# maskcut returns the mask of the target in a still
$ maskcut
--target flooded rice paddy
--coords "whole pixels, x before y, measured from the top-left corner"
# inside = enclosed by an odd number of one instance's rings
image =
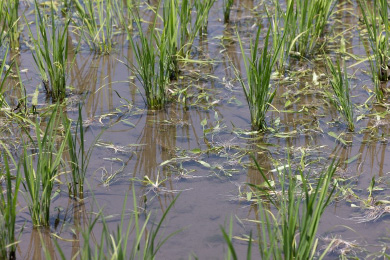
[[[21,187],[17,208],[16,235],[22,230],[16,249],[16,259],[60,259],[59,247],[67,259],[82,257],[78,252],[86,242],[82,232],[101,211],[109,228],[115,231],[123,216],[125,223],[133,214],[133,190],[136,197],[138,215],[141,223],[152,213],[146,229],[154,228],[172,202],[178,197],[167,215],[158,237],[163,238],[174,232],[181,231],[168,239],[157,252],[156,259],[225,259],[228,253],[228,247],[220,227],[228,229],[232,218],[233,242],[239,260],[246,255],[249,234],[252,229],[255,241],[261,228],[258,201],[252,185],[264,185],[265,181],[253,162],[256,160],[269,180],[278,181],[277,170],[288,164],[310,175],[309,184],[315,186],[316,176],[335,159],[338,165],[331,184],[336,186],[332,199],[321,218],[317,235],[319,245],[317,258],[332,243],[325,258],[388,258],[390,233],[388,227],[390,208],[388,195],[390,166],[389,161],[390,116],[387,95],[382,103],[376,103],[365,46],[368,40],[363,29],[362,15],[356,1],[337,1],[320,42],[314,53],[305,57],[289,56],[287,70],[281,75],[274,73],[271,79],[272,88],[276,89],[275,97],[266,116],[267,130],[261,132],[253,131],[247,101],[234,69],[245,75],[244,65],[237,34],[239,33],[245,49],[249,49],[249,37],[255,34],[259,23],[262,27],[260,45],[270,25],[265,8],[272,11],[273,1],[234,0],[228,25],[223,22],[222,1],[216,1],[210,11],[207,30],[195,39],[191,53],[191,60],[181,64],[179,78],[168,85],[170,101],[163,109],[155,110],[146,107],[140,81],[127,64],[137,64],[126,31],[114,25],[113,46],[109,54],[100,54],[90,50],[77,31],[71,22],[66,40],[69,44],[68,60],[73,62],[66,79],[67,95],[61,106],[66,116],[77,122],[80,101],[86,150],[93,146],[85,180],[84,197],[80,199],[70,196],[68,190],[69,172],[57,175],[53,190],[49,228],[34,228],[27,205],[25,188]],[[38,117],[47,121],[55,104],[46,93],[32,55],[31,37],[25,24],[29,20],[32,33],[37,30],[34,13],[34,2],[20,2],[19,12],[27,18],[19,20],[21,29],[20,49],[9,51],[7,64],[11,65],[11,57],[19,69],[25,93],[13,87],[19,82],[15,74],[7,80],[4,94],[13,112],[21,111],[19,99],[25,94],[28,110],[23,116],[32,120]],[[355,118],[355,132],[350,132],[340,113],[332,105],[325,92],[330,90],[329,75],[325,65],[325,53],[333,58],[340,54],[341,38],[345,39],[345,57]],[[23,151],[22,130],[19,124],[5,115],[1,127],[1,141],[16,156]],[[139,3],[145,28],[155,20],[155,14],[148,6],[158,6],[155,1]],[[99,220],[90,233],[90,244],[99,243],[103,222]],[[259,258],[257,246],[253,243],[253,258]],[[65,150],[63,156],[65,161],[71,155]],[[133,243],[134,228],[128,244]],[[5,42],[0,53],[6,54]],[[63,141],[58,137],[57,146]],[[134,29],[134,38],[138,39]]]

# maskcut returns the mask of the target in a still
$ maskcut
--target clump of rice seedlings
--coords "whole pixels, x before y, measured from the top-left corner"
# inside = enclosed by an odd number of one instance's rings
[[[164,28],[161,37],[165,39],[165,41],[159,40],[158,44],[166,44],[167,56],[169,63],[169,73],[170,79],[177,79],[179,72],[179,62],[180,60],[185,62],[191,50],[194,41],[198,33],[202,34],[201,31],[204,26],[207,25],[208,13],[215,1],[202,1],[198,0],[193,3],[189,0],[182,0],[179,7],[179,1],[175,0],[164,1],[163,10],[163,24]],[[191,14],[193,9],[196,9],[196,15],[194,23]]]
[[[285,70],[287,61],[291,50],[292,39],[289,36],[291,28],[290,24],[293,16],[293,6],[290,1],[288,5],[286,11],[283,10],[278,0],[274,0],[275,8],[275,14],[271,15],[267,9],[267,12],[269,21],[271,25],[272,31],[272,40],[273,48],[277,50],[279,42],[284,42],[280,45],[280,49],[276,63],[276,67],[279,73],[283,74]]]
[[[36,135],[35,137],[36,141],[29,135],[29,139],[34,145],[34,149],[35,153],[30,154],[27,150],[27,144],[24,144],[23,153],[21,157],[21,165],[22,165],[25,178],[23,182],[23,185],[26,191],[25,193],[25,197],[32,220],[33,226],[49,226],[50,208],[52,197],[52,193],[56,177],[59,175],[59,168],[62,161],[62,155],[67,142],[69,127],[65,130],[64,139],[58,149],[56,148],[57,129],[61,121],[60,116],[57,116],[57,108],[55,108],[48,122],[47,123],[45,131],[42,132],[40,128],[40,120],[36,119],[35,128]]]
[[[6,30],[5,12],[4,8],[4,0],[1,0],[0,3],[0,46],[3,46],[4,38],[5,40]]]
[[[39,3],[35,0],[35,6],[37,30],[36,38],[34,37],[30,27],[29,30],[34,46],[33,59],[40,73],[46,92],[55,100],[59,100],[65,97],[66,89],[66,78],[68,67],[68,49],[67,32],[70,19],[66,18],[63,25],[59,24],[55,15],[53,1],[51,1],[51,5],[49,19],[47,22],[46,15],[39,10]]]
[[[229,23],[230,17],[231,7],[233,6],[234,0],[223,0],[223,9],[224,19],[224,23]]]
[[[90,49],[95,51],[99,53],[107,54],[111,52],[113,45],[112,38],[113,40],[113,20],[114,22],[113,13],[113,9],[112,0],[105,0],[99,1],[87,0],[82,2],[81,4],[79,0],[74,0],[75,9],[78,17],[76,24],[78,28],[80,33],[85,39]]]
[[[8,110],[9,106],[3,95],[3,90],[8,77],[11,71],[12,66],[8,66],[10,67],[6,70],[5,74],[3,74],[6,64],[7,57],[9,49],[7,49],[4,56],[3,60],[1,61],[0,70],[0,109],[4,108]]]
[[[263,48],[260,48],[259,43],[261,28],[259,25],[254,41],[250,39],[250,56],[245,55],[243,44],[240,37],[237,33],[247,76],[247,83],[244,80],[236,69],[236,74],[243,88],[250,112],[252,128],[256,130],[266,130],[266,114],[275,95],[275,90],[271,91],[270,80],[273,68],[278,56],[282,42],[280,42],[276,50],[269,50],[268,44],[269,44],[270,33],[270,29],[269,29],[265,38]]]
[[[17,239],[15,235],[16,211],[17,199],[18,197],[21,180],[20,166],[17,167],[16,176],[11,175],[10,166],[8,162],[8,156],[4,151],[3,155],[4,167],[1,174],[5,177],[5,188],[0,184],[0,259],[15,259]],[[14,189],[12,184],[12,183],[14,183]]]
[[[121,220],[115,231],[111,231],[108,226],[107,221],[103,214],[103,209],[98,206],[100,209],[96,217],[92,218],[88,226],[82,233],[84,243],[81,247],[78,253],[81,259],[156,259],[156,255],[160,249],[170,237],[174,236],[179,230],[161,238],[161,232],[162,226],[169,212],[175,203],[178,197],[175,197],[163,214],[159,221],[156,221],[152,228],[148,230],[148,226],[154,221],[150,213],[147,214],[145,219],[142,224],[139,218],[140,213],[138,210],[137,199],[133,186],[133,208],[134,212],[131,216],[127,223],[125,219],[127,206],[127,197],[126,195],[122,209]],[[93,231],[96,227],[99,220],[102,228],[100,239],[93,238]],[[68,259],[56,242],[56,246],[60,254],[60,259],[64,260]],[[47,259],[51,259],[49,252],[45,248],[45,254]],[[92,247],[90,241],[97,241]]]
[[[359,0],[358,3],[362,11],[363,17],[363,21],[367,29],[371,52],[366,47],[371,71],[371,76],[374,83],[374,90],[378,102],[383,101],[383,92],[380,86],[380,81],[387,81],[390,76],[388,72],[389,66],[390,49],[389,40],[389,34],[388,27],[389,29],[388,4],[386,0],[377,0],[373,1],[372,6],[363,1]]]
[[[328,57],[326,59],[327,69],[330,75],[330,79],[331,86],[333,90],[334,95],[333,95],[327,91],[325,93],[330,99],[332,103],[341,114],[342,114],[348,125],[348,129],[351,131],[354,131],[354,123],[353,104],[350,99],[350,92],[347,69],[344,61],[343,64],[343,70],[341,67],[339,58],[336,62],[336,65],[334,65],[332,60]]]
[[[197,13],[196,22],[196,24],[199,20],[202,23],[199,30],[199,35],[201,36],[202,34],[207,32],[207,29],[209,12],[212,6],[214,5],[215,1],[216,0],[194,0],[194,5]]]
[[[3,14],[3,20],[1,20],[3,23],[4,28],[2,28],[7,30],[7,34],[9,41],[11,49],[18,49],[19,47],[19,43],[20,33],[18,23],[20,19],[20,17],[18,13],[19,7],[19,0],[6,0],[0,2],[1,3],[1,7]]]
[[[145,92],[144,100],[148,108],[153,109],[160,109],[164,107],[167,101],[167,86],[169,78],[169,72],[168,68],[169,64],[169,59],[167,49],[167,37],[160,37],[155,30],[156,28],[156,18],[151,27],[150,35],[144,34],[141,24],[141,19],[137,10],[134,13],[134,19],[135,19],[139,35],[139,40],[137,41],[131,37],[130,40],[131,46],[138,66],[131,66],[131,68],[135,73],[137,78],[140,82]]]
[[[272,205],[276,207],[276,214],[274,214],[268,209],[269,205],[262,199],[258,197],[259,213],[259,220],[260,230],[257,242],[261,259],[313,259],[318,257],[318,245],[319,239],[317,235],[318,226],[325,209],[330,202],[335,188],[331,188],[331,182],[337,166],[333,161],[329,167],[320,175],[315,186],[308,183],[308,178],[300,169],[297,174],[292,172],[291,167],[287,170],[282,171],[278,171],[281,191],[277,193],[275,186],[266,181],[267,188],[271,189],[278,197],[267,196],[271,201]],[[238,259],[229,235],[223,230],[224,236],[233,259]],[[332,241],[319,258],[322,259],[328,251],[333,242]],[[250,239],[248,250],[248,259],[250,259],[252,238]],[[257,163],[256,164],[258,169],[265,179],[268,180]],[[264,195],[263,187],[255,186]]]
[[[112,4],[112,8],[114,13],[114,18],[118,27],[127,32],[129,37],[133,28],[133,26],[132,9],[137,7],[136,6],[136,1],[134,0],[127,0],[123,1],[113,0]]]
[[[297,52],[302,56],[306,56],[312,53],[318,42],[332,13],[333,8],[335,4],[336,0],[318,0],[314,1],[310,0],[287,0],[287,6],[293,8],[291,19],[283,26],[291,28],[285,29],[289,31],[289,41],[292,45],[290,50]]]
[[[103,132],[97,136],[97,137],[86,152],[84,140],[84,129],[81,108],[81,104],[79,107],[79,113],[75,128],[73,136],[71,131],[68,132],[67,145],[68,150],[70,159],[69,164],[71,171],[71,177],[72,181],[68,184],[69,190],[69,194],[75,197],[82,199],[84,190],[84,182],[87,170],[92,153],[94,147],[97,141]],[[63,119],[63,124],[67,130],[71,128],[71,122],[64,114]]]

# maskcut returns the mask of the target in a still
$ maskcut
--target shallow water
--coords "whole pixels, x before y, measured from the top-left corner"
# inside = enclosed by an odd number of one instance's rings
[[[352,143],[344,145],[328,135],[329,131],[339,134],[346,132],[346,125],[323,95],[323,88],[328,87],[322,57],[314,56],[311,60],[291,61],[292,65],[284,79],[271,83],[278,88],[273,108],[267,115],[267,123],[275,130],[254,136],[242,133],[250,131],[250,115],[242,89],[236,80],[229,58],[241,72],[243,65],[234,28],[235,24],[242,37],[247,37],[256,29],[252,26],[260,17],[265,21],[262,1],[235,1],[229,27],[222,23],[221,0],[211,10],[207,35],[195,42],[194,59],[207,59],[210,63],[186,65],[177,84],[190,87],[188,92],[192,95],[185,104],[173,101],[162,111],[148,111],[139,92],[139,83],[129,69],[121,62],[132,61],[133,57],[124,34],[115,36],[116,45],[110,55],[96,55],[85,49],[78,53],[67,83],[74,88],[68,98],[67,115],[75,119],[78,115],[78,100],[86,97],[82,113],[85,121],[87,148],[103,130],[90,162],[87,177],[90,190],[86,192],[84,203],[78,203],[68,198],[67,188],[63,185],[57,185],[61,192],[52,205],[50,235],[44,232],[40,234],[34,230],[25,204],[22,200],[17,224],[24,227],[16,256],[21,259],[44,259],[42,243],[55,259],[56,250],[53,239],[60,237],[57,241],[69,259],[76,253],[82,241],[80,232],[73,232],[75,226],[85,224],[91,212],[98,212],[96,204],[102,207],[112,230],[119,223],[125,195],[129,194],[128,205],[131,205],[131,186],[135,187],[138,204],[144,213],[151,212],[161,216],[175,196],[180,194],[164,225],[164,235],[184,229],[167,241],[157,255],[157,259],[187,259],[192,254],[201,259],[223,259],[227,249],[220,227],[228,227],[229,218],[233,215],[234,235],[241,236],[259,228],[247,220],[259,219],[256,203],[245,201],[246,183],[260,184],[264,181],[247,154],[252,151],[261,166],[271,176],[275,160],[286,163],[288,151],[294,163],[299,163],[304,152],[307,171],[318,173],[334,157],[340,160],[337,177],[344,180],[359,197],[368,197],[367,189],[374,175],[381,190],[373,192],[377,199],[388,200],[386,193],[389,184],[388,175],[390,168],[388,161],[389,116],[386,107],[370,105],[362,106],[369,96],[365,87],[372,89],[367,62],[350,68],[353,102],[358,106],[354,113],[368,115],[357,122],[355,134],[347,133],[342,137]],[[376,221],[358,223],[353,217],[364,216],[365,212],[353,197],[345,196],[328,207],[320,222],[319,238],[339,236],[367,250],[354,249],[358,257],[382,250],[389,252],[386,245],[389,238],[388,216],[383,215]],[[356,27],[358,23],[357,5],[344,2],[327,29],[327,38],[345,32],[347,52],[364,57],[365,51]],[[23,44],[17,60],[20,69],[29,69],[22,76],[28,94],[32,94],[39,83],[39,77],[34,67],[30,50]],[[240,257],[245,255],[247,244],[239,240],[233,240]],[[161,183],[157,189],[141,184],[144,176]],[[329,53],[333,54],[338,47],[339,37],[327,44]],[[45,107],[48,101],[42,89],[39,95],[39,107]],[[320,76],[320,85],[313,81],[313,72]],[[92,234],[99,240],[100,230],[97,226]],[[333,252],[328,259],[335,258],[339,252]],[[357,62],[351,58],[347,65]],[[293,102],[286,107],[286,100]],[[68,41],[74,40],[71,33]]]

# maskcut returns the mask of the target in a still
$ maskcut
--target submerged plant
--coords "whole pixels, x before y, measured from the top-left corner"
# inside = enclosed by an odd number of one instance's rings
[[[266,186],[273,191],[273,194],[280,194],[275,198],[268,196],[267,198],[271,200],[272,205],[276,207],[277,212],[275,215],[268,209],[269,205],[262,199],[258,197],[259,213],[260,217],[259,222],[260,227],[259,238],[257,242],[261,259],[313,259],[316,255],[318,247],[318,241],[317,232],[320,220],[328,204],[330,203],[335,187],[330,189],[332,178],[336,170],[337,166],[333,161],[329,167],[320,175],[315,187],[308,183],[308,178],[300,169],[297,174],[292,172],[291,167],[287,170],[282,171],[278,171],[281,191],[277,193],[275,186],[266,181]],[[238,259],[230,238],[223,229],[224,236],[233,259]],[[250,239],[248,249],[248,259],[250,259],[252,238]],[[258,170],[267,181],[267,179],[259,165],[256,163]],[[319,258],[322,259],[328,251],[332,243],[331,243]],[[263,194],[264,186],[254,186]]]
[[[56,100],[64,98],[66,91],[66,78],[68,67],[68,49],[67,32],[70,19],[66,18],[63,25],[58,24],[56,20],[53,1],[51,1],[49,21],[46,21],[46,15],[40,12],[39,3],[35,0],[35,4],[37,31],[37,35],[35,39],[29,26],[29,30],[34,46],[35,51],[32,53],[34,61],[40,73],[46,92]]]
[[[112,0],[103,0],[99,1],[87,0],[82,3],[78,0],[74,0],[75,8],[78,18],[76,25],[79,30],[81,35],[83,35],[89,47],[93,50],[99,53],[110,53],[112,49],[113,44],[112,40],[113,36],[113,23],[114,19],[113,15],[114,11],[113,7]]]
[[[388,14],[388,5],[387,0],[374,0],[372,8],[366,1],[359,0],[358,3],[362,11],[364,23],[367,29],[371,52],[366,48],[371,71],[371,76],[374,83],[374,89],[377,101],[381,102],[383,99],[383,92],[380,86],[380,81],[386,81],[389,79],[390,75],[388,71],[389,67],[390,52],[389,37],[389,26],[390,26]]]
[[[354,131],[354,123],[353,104],[350,99],[350,92],[347,69],[344,61],[343,64],[343,70],[341,67],[339,58],[336,62],[336,67],[330,58],[326,57],[327,70],[329,71],[330,76],[330,82],[333,90],[334,96],[328,92],[325,92],[332,102],[338,111],[342,114],[348,125],[348,129],[351,131]]]
[[[269,45],[270,32],[270,28],[264,40],[264,45],[261,50],[259,44],[261,28],[259,25],[254,41],[250,39],[250,56],[245,55],[243,44],[241,39],[237,33],[244,62],[247,78],[247,84],[236,69],[236,74],[243,88],[247,102],[248,103],[251,117],[252,128],[256,130],[265,130],[266,126],[266,122],[265,120],[266,114],[275,95],[276,90],[271,91],[270,80],[274,65],[277,59],[280,47],[283,42],[279,42],[277,48],[273,50],[269,50],[268,43]],[[258,53],[260,49],[260,54]]]

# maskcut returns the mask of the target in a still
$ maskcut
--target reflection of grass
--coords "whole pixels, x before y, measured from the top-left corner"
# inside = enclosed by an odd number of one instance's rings
[[[64,25],[60,25],[54,20],[56,20],[53,1],[51,2],[49,20],[50,21],[46,22],[46,14],[41,12],[38,2],[35,0],[35,4],[37,31],[37,38],[34,37],[30,27],[29,28],[30,35],[34,44],[35,52],[33,52],[33,57],[41,76],[43,83],[48,94],[52,96],[55,100],[64,98],[66,90],[66,74],[68,66],[68,49],[67,34],[68,26],[70,22],[69,18],[67,18]]]
[[[274,65],[278,56],[278,51],[279,53],[281,42],[276,50],[269,50],[268,47],[270,33],[269,29],[264,40],[264,47],[260,50],[260,54],[258,54],[260,48],[259,43],[261,28],[259,25],[254,42],[250,40],[250,54],[248,57],[245,53],[241,39],[237,33],[244,62],[247,76],[247,83],[245,83],[243,78],[239,74],[237,70],[236,73],[244,91],[251,115],[251,119],[252,127],[257,130],[264,130],[266,127],[265,117],[267,112],[276,92],[270,90],[270,79]]]
[[[388,73],[388,68],[390,55],[389,36],[388,5],[387,0],[374,0],[372,8],[366,1],[359,0],[358,3],[362,11],[364,24],[366,25],[371,51],[373,53],[372,57],[368,48],[366,49],[370,65],[371,75],[374,82],[375,93],[378,101],[382,101],[383,97],[383,93],[380,87],[380,81],[387,81],[389,76]]]
[[[315,188],[308,183],[308,177],[303,174],[300,169],[297,175],[290,170],[279,171],[278,174],[282,192],[276,193],[275,187],[271,184],[266,187],[274,191],[273,194],[281,194],[275,198],[268,196],[272,204],[277,208],[277,213],[275,216],[268,208],[269,205],[260,198],[258,200],[260,218],[259,223],[260,227],[259,238],[257,244],[262,259],[313,259],[318,247],[317,231],[321,217],[325,209],[330,202],[334,189],[328,192],[332,178],[337,166],[334,162],[320,175]],[[229,251],[233,259],[238,259],[232,243],[232,225],[231,223],[229,235],[222,229],[225,239],[228,244]],[[250,259],[252,238],[250,235],[248,250],[248,259]],[[265,179],[268,180],[257,163],[256,164],[258,169]],[[264,195],[264,188],[254,186]],[[332,242],[321,256],[320,259],[324,256],[333,242]]]
[[[343,70],[340,65],[340,61],[338,59],[335,66],[330,58],[326,57],[327,68],[329,71],[331,76],[330,81],[335,97],[331,94],[329,92],[325,92],[335,106],[338,111],[343,115],[348,124],[349,131],[354,131],[354,123],[353,104],[350,99],[350,91],[349,86],[348,75],[346,65],[343,61],[344,66]]]

